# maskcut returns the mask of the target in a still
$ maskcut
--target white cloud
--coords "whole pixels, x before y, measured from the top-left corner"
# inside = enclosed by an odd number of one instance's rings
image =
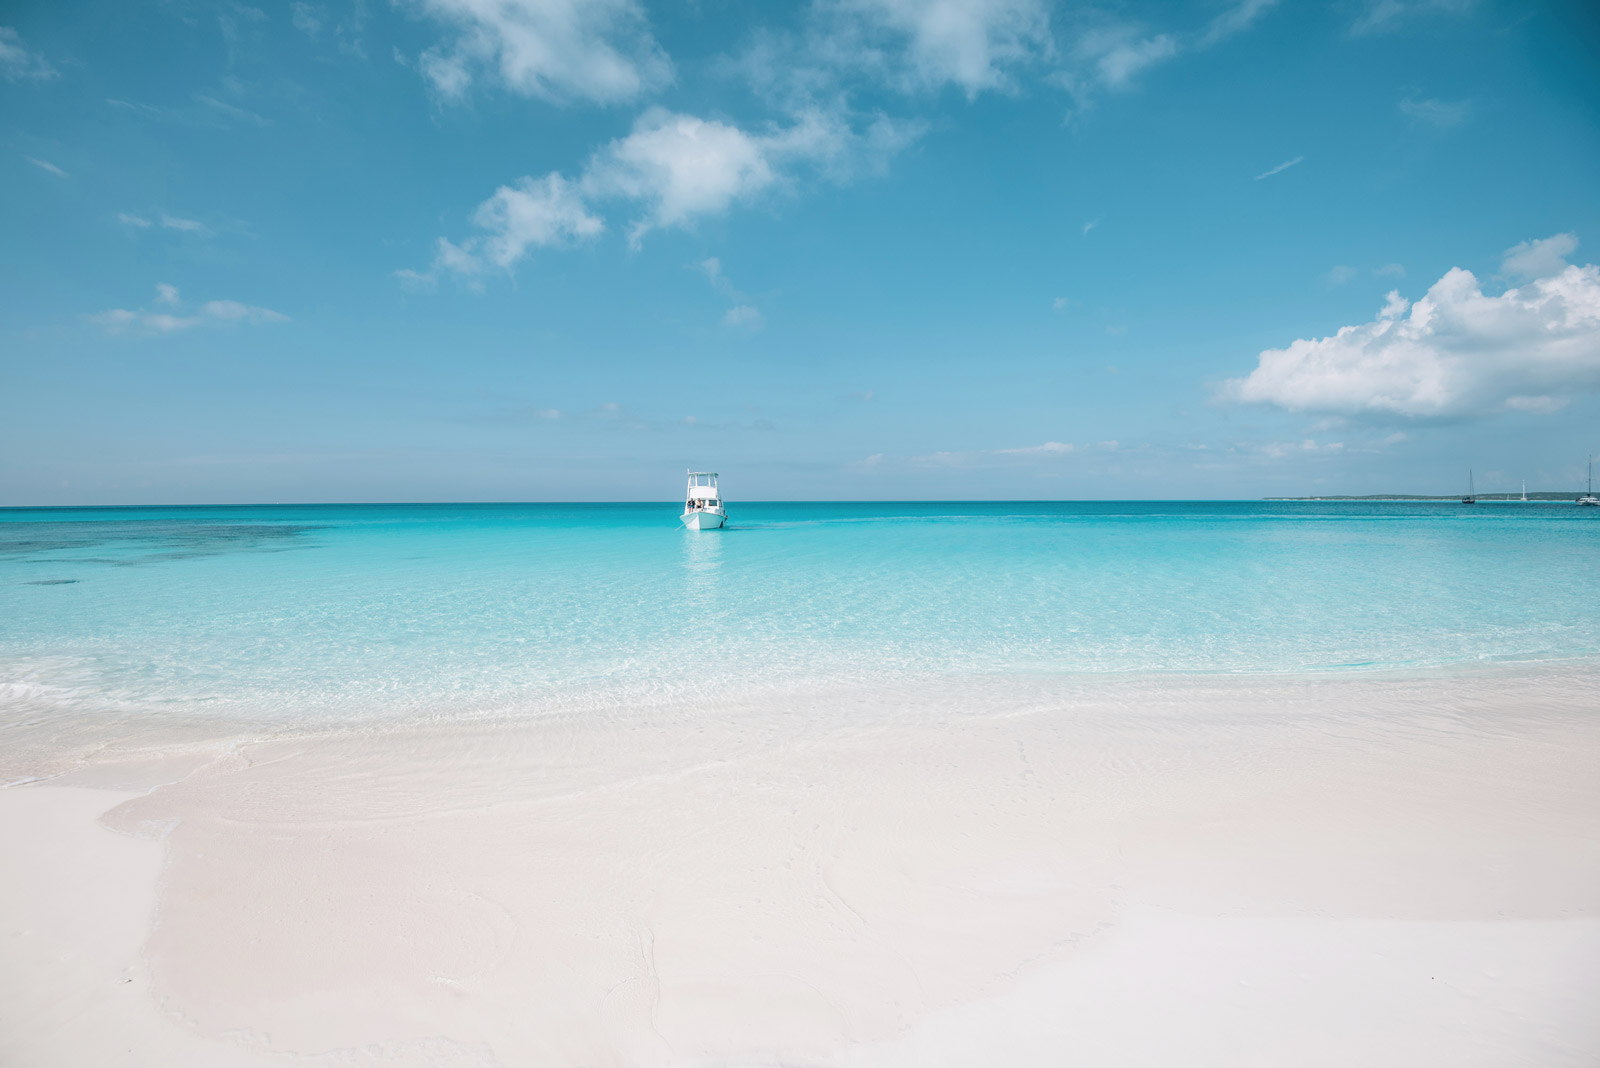
[[[1064,296],[1058,296],[1052,302],[1052,308],[1056,311],[1064,311],[1071,303],[1071,299]]]
[[[1400,101],[1397,106],[1401,113],[1414,120],[1442,129],[1458,126],[1468,118],[1470,111],[1470,102],[1465,100],[1451,102],[1437,99],[1408,96]]]
[[[199,233],[207,232],[207,227],[198,221],[190,219],[172,216],[164,212],[160,216],[160,224],[163,228],[172,229],[184,232]]]
[[[1076,56],[1090,66],[1101,85],[1114,90],[1128,88],[1139,73],[1156,64],[1175,56],[1179,49],[1177,40],[1170,34],[1142,36],[1125,26],[1093,31],[1081,37],[1075,49]]]
[[[120,223],[139,229],[147,229],[152,225],[150,221],[143,217],[127,213],[119,213],[117,218]]]
[[[751,305],[737,305],[727,310],[723,317],[723,324],[729,327],[757,331],[764,327],[764,318],[759,309]]]
[[[50,173],[63,178],[69,177],[68,173],[61,168],[51,162],[30,156],[24,156],[25,160],[35,166]]]
[[[1485,295],[1472,272],[1452,268],[1413,306],[1394,291],[1374,321],[1342,328],[1330,337],[1297,340],[1286,348],[1264,351],[1250,376],[1226,382],[1221,397],[1238,402],[1271,404],[1293,411],[1448,418],[1506,410],[1547,411],[1566,403],[1571,394],[1600,388],[1600,268],[1571,266],[1495,296]]]
[[[880,171],[890,157],[921,135],[921,126],[898,124],[880,116],[858,133],[841,112],[812,108],[801,111],[787,127],[773,125],[757,133],[722,122],[653,108],[639,118],[628,136],[612,142],[591,160],[582,181],[585,191],[598,198],[618,197],[637,201],[646,209],[631,231],[634,241],[653,228],[690,225],[699,216],[717,213],[776,184],[794,168],[805,167],[835,181],[846,181],[862,170]]]
[[[474,211],[473,222],[487,233],[457,243],[438,238],[433,269],[426,273],[409,270],[395,272],[407,284],[430,285],[440,268],[462,276],[480,275],[487,264],[508,270],[534,245],[554,245],[599,234],[606,226],[593,204],[617,200],[638,208],[629,236],[636,246],[643,235],[656,228],[691,225],[700,217],[721,212],[789,179],[802,168],[833,181],[846,181],[862,170],[876,170],[922,131],[879,117],[858,133],[840,113],[812,109],[799,114],[791,124],[754,132],[724,122],[652,108],[639,117],[630,133],[594,153],[580,178],[573,182],[556,173],[503,187]]]
[[[1398,263],[1390,263],[1375,269],[1373,273],[1381,277],[1404,277],[1406,273],[1404,266]]]
[[[1090,107],[1097,90],[1124,91],[1132,88],[1143,73],[1182,54],[1208,49],[1248,29],[1267,11],[1274,7],[1278,0],[1238,0],[1214,16],[1201,30],[1154,32],[1138,23],[1088,15],[1088,27],[1080,32],[1067,52],[1068,64],[1048,79],[1072,93],[1080,109]]]
[[[16,30],[8,27],[0,27],[0,76],[11,82],[26,80],[41,81],[56,77],[58,73],[42,56],[26,48]]]
[[[195,100],[218,115],[234,120],[245,122],[258,126],[265,127],[274,125],[273,120],[254,112],[206,94],[196,94]]]
[[[541,179],[523,178],[513,185],[502,186],[473,212],[472,221],[483,233],[465,239],[458,245],[442,237],[437,240],[433,265],[427,273],[405,270],[395,272],[402,280],[423,287],[431,286],[441,271],[470,279],[491,267],[509,271],[533,247],[555,246],[597,235],[605,228],[601,218],[589,212],[577,187],[554,172]]]
[[[1358,274],[1355,268],[1343,265],[1336,265],[1324,275],[1324,282],[1331,287],[1342,286]]]
[[[1208,47],[1246,30],[1262,15],[1276,5],[1277,0],[1241,0],[1232,7],[1215,17],[1197,43],[1199,47]]]
[[[200,309],[200,314],[206,318],[226,322],[246,322],[252,324],[258,324],[287,321],[287,316],[267,308],[247,305],[231,300],[215,300],[203,304]]]
[[[149,334],[163,334],[174,333],[207,323],[218,324],[248,323],[254,325],[287,321],[288,317],[268,308],[253,306],[230,300],[214,300],[202,304],[193,314],[187,315],[141,309],[112,309],[90,316],[91,321],[109,333],[139,332]],[[156,286],[156,302],[175,308],[181,303],[179,290],[170,284],[162,283]]]
[[[474,212],[473,222],[487,233],[481,252],[495,266],[506,269],[522,258],[529,246],[547,246],[595,235],[604,230],[603,221],[588,212],[578,191],[558,174],[553,173],[540,180],[524,178],[514,186],[502,186]]]
[[[1279,460],[1294,456],[1339,453],[1345,450],[1344,442],[1319,443],[1315,440],[1309,438],[1295,441],[1251,442],[1235,442],[1230,447],[1228,451],[1267,460]]]
[[[1357,36],[1393,31],[1407,18],[1420,14],[1435,13],[1463,13],[1472,7],[1476,0],[1371,0],[1366,9],[1351,27],[1351,33]]]
[[[733,292],[731,284],[722,271],[720,259],[716,257],[709,257],[696,265],[705,275],[714,288],[721,292]]]
[[[1529,279],[1541,278],[1560,273],[1567,265],[1566,258],[1576,251],[1578,244],[1576,233],[1566,232],[1545,239],[1523,242],[1506,251],[1502,259],[1501,270],[1503,274]]]
[[[1259,181],[1278,174],[1303,162],[1305,158],[1304,156],[1297,156],[1282,163],[1256,176],[1254,180]]]
[[[410,5],[455,29],[455,40],[423,51],[417,65],[442,98],[461,99],[475,80],[488,72],[511,91],[555,101],[579,99],[605,103],[627,101],[672,82],[671,63],[649,32],[642,8],[633,0],[410,0]]]
[[[319,36],[327,16],[326,9],[298,0],[290,5],[292,25],[314,40]]]
[[[879,69],[898,87],[909,90],[936,90],[952,84],[972,97],[985,90],[1012,88],[1017,69],[1048,58],[1053,50],[1047,4],[1040,0],[840,0],[819,6],[830,22],[826,30],[837,56],[849,65]]]
[[[1075,446],[1071,443],[1066,443],[1055,441],[1048,441],[1038,445],[1023,447],[993,450],[994,455],[1041,456],[1062,455],[1075,451]]]
[[[628,136],[612,142],[591,162],[583,184],[597,196],[621,196],[647,204],[647,215],[635,232],[635,237],[650,228],[684,224],[699,215],[721,212],[735,200],[769,187],[777,178],[776,162],[785,144],[780,138],[753,135],[735,126],[656,108],[641,116]]]

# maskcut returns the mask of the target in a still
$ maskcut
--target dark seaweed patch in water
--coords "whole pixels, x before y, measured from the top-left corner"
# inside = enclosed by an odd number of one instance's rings
[[[312,547],[293,543],[304,534],[325,528],[321,525],[244,523],[205,521],[161,520],[0,524],[0,557],[19,558],[19,562],[44,564],[91,563],[130,566],[238,552],[281,551]],[[58,554],[98,550],[90,556],[63,556]]]
[[[81,580],[74,579],[45,579],[43,580],[34,580],[26,582],[25,584],[47,586],[56,585],[75,584]]]

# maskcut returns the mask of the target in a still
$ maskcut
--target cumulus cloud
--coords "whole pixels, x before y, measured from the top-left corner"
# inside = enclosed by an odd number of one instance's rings
[[[1412,305],[1395,290],[1372,322],[1343,327],[1330,337],[1297,340],[1285,348],[1263,351],[1252,374],[1223,384],[1222,397],[1240,403],[1264,403],[1299,412],[1416,417],[1457,417],[1500,411],[1549,411],[1564,405],[1574,393],[1600,389],[1600,270],[1593,266],[1566,266],[1543,250],[1551,243],[1571,251],[1562,236],[1529,243],[1508,251],[1507,260],[1534,277],[1521,286],[1488,296],[1472,272],[1454,267]]]
[[[287,316],[268,308],[248,305],[233,300],[215,300],[203,303],[190,314],[179,314],[177,310],[182,303],[178,287],[162,283],[157,285],[155,302],[170,307],[173,311],[154,311],[147,309],[112,309],[90,316],[89,320],[109,333],[171,334],[205,324],[233,324],[242,323],[256,325],[287,321]]]
[[[0,75],[9,81],[42,81],[56,77],[58,73],[42,56],[28,49],[15,29],[7,27],[0,27]]]
[[[1502,259],[1501,270],[1504,274],[1522,278],[1535,279],[1557,274],[1567,266],[1566,258],[1574,253],[1578,246],[1578,239],[1575,233],[1568,232],[1555,235],[1548,238],[1523,242],[1506,251]]]
[[[511,91],[554,101],[584,100],[602,103],[626,102],[672,81],[672,64],[649,32],[642,8],[633,0],[409,0],[409,5],[456,31],[453,40],[423,51],[416,64],[438,94],[449,101],[463,98],[475,80],[489,75]]]
[[[514,186],[502,186],[476,210],[472,221],[487,232],[482,245],[482,255],[494,265],[505,270],[522,257],[530,246],[546,246],[599,234],[604,228],[601,220],[588,212],[577,190],[558,174],[551,174],[540,180],[524,178]]]
[[[489,266],[507,271],[534,247],[556,246],[596,235],[604,230],[603,220],[589,212],[576,186],[554,172],[541,179],[523,178],[513,185],[503,186],[477,207],[471,219],[482,232],[456,244],[443,237],[437,239],[433,264],[428,272],[404,270],[395,273],[405,282],[424,287],[432,285],[442,272],[468,278],[482,274]]]
[[[606,226],[594,205],[604,202],[621,203],[635,215],[629,233],[635,246],[652,229],[690,226],[700,217],[720,213],[805,171],[833,181],[845,181],[864,170],[880,170],[888,158],[921,133],[921,128],[903,126],[880,117],[858,132],[839,111],[806,110],[789,123],[752,131],[727,123],[653,107],[638,118],[631,132],[594,153],[578,180],[569,180],[557,173],[503,187],[475,211],[472,222],[486,232],[457,244],[440,237],[433,270],[395,272],[404,282],[426,286],[442,269],[461,276],[481,275],[487,265],[509,270],[531,247],[562,244],[599,234]]]
[[[801,147],[790,130],[789,136],[752,134],[734,125],[656,108],[641,116],[628,136],[614,141],[596,156],[583,179],[584,187],[598,197],[618,196],[642,202],[647,211],[635,235],[653,227],[680,225],[699,215],[720,212],[736,200],[758,192],[775,182],[783,156]]]

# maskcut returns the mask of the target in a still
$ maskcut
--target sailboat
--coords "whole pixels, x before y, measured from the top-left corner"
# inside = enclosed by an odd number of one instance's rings
[[[1526,492],[1526,483],[1524,479],[1522,483],[1521,502],[1525,503],[1528,500]]]
[[[1588,475],[1587,490],[1585,496],[1578,499],[1577,504],[1580,506],[1600,506],[1600,499],[1594,495],[1592,484],[1592,456],[1588,462]]]
[[[1469,468],[1469,493],[1461,499],[1461,503],[1466,504],[1476,504],[1477,500],[1473,483],[1473,474]]]

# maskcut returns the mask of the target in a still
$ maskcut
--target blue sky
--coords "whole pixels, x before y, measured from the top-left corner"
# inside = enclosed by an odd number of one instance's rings
[[[1472,466],[1480,489],[1571,489],[1600,441],[1600,100],[1600,20],[1583,5],[1404,0],[1307,5],[1257,0],[1091,6],[1032,0],[822,0],[797,5],[550,0],[413,0],[274,4],[11,3],[0,18],[0,504],[283,501],[672,499],[687,465],[720,468],[730,498],[1249,497],[1278,494],[1458,490]]]

